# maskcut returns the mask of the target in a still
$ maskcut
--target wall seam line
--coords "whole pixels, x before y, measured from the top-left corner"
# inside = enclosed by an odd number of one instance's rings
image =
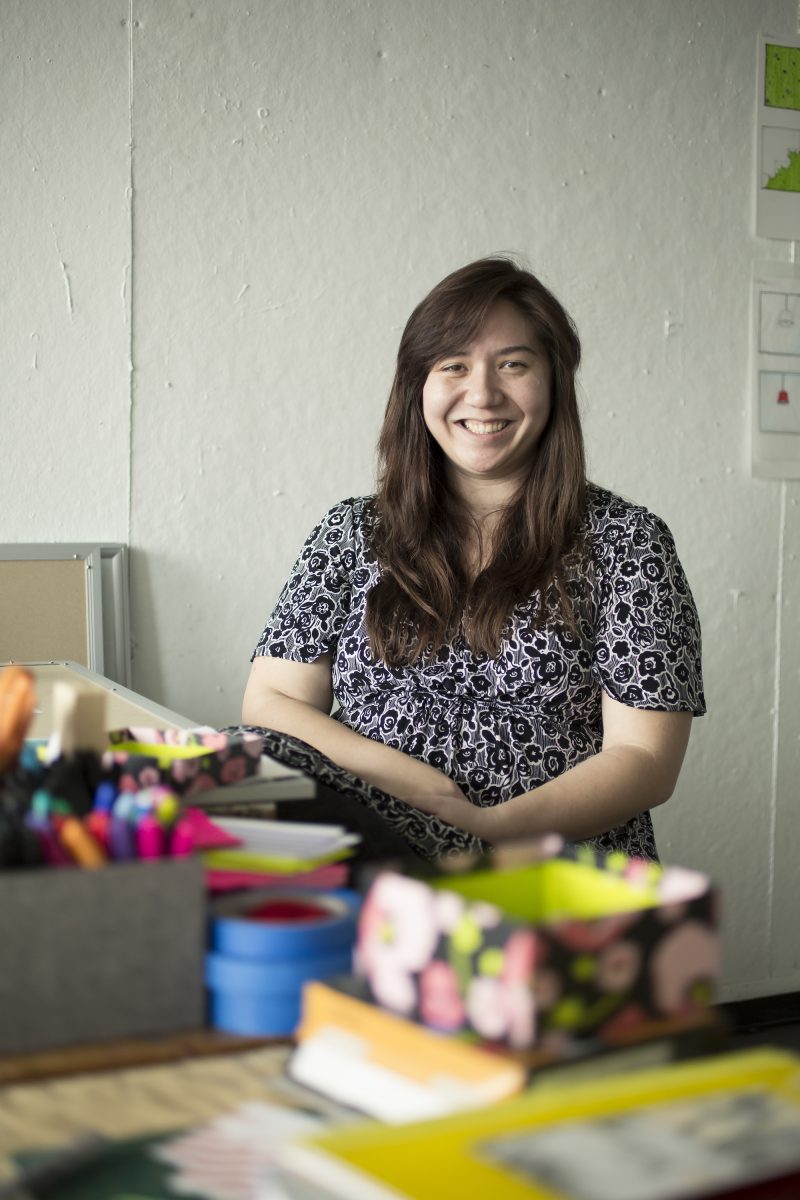
[[[780,496],[777,584],[776,589],[775,651],[774,674],[772,756],[770,789],[770,803],[768,841],[767,930],[768,975],[772,970],[772,947],[774,916],[775,863],[777,821],[778,773],[780,738],[781,660],[783,593],[784,575],[785,535],[787,508],[787,484],[784,479],[781,483]]]
[[[134,118],[133,113],[134,91],[134,0],[128,0],[128,206],[129,236],[128,291],[128,448],[127,481],[126,542],[128,550],[128,641],[129,685],[133,686],[135,667],[135,640],[131,599],[131,587],[135,570],[132,551],[132,513],[133,503],[135,386],[134,369],[134,282],[135,276],[134,253]]]
[[[134,414],[135,402],[134,361],[134,187],[134,132],[133,109],[134,83],[134,50],[133,46],[134,24],[134,0],[128,0],[128,56],[129,158],[128,181],[129,238],[128,307],[129,334],[128,347],[128,472],[127,505],[127,543],[130,551],[132,527],[133,452]]]

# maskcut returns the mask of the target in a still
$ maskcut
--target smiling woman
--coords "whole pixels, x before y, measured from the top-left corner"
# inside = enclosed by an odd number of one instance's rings
[[[648,511],[587,482],[574,385],[581,350],[574,327],[557,299],[530,273],[504,257],[473,262],[446,278],[415,308],[404,330],[379,445],[380,475],[377,495],[336,504],[311,533],[256,648],[242,712],[246,723],[297,737],[364,782],[364,802],[373,803],[415,850],[429,857],[461,849],[476,838],[491,843],[552,832],[645,857],[657,858],[649,809],[670,798],[688,741],[691,716],[704,713],[698,616],[669,529]]]

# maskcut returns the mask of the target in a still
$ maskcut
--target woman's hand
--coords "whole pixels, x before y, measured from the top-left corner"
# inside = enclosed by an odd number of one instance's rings
[[[332,699],[330,655],[326,655],[309,664],[260,656],[254,660],[243,704],[243,721],[299,737],[363,780],[423,811],[433,812],[449,823],[470,832],[468,823],[472,807],[457,785],[438,769],[403,752],[355,732],[329,715]]]
[[[406,794],[399,797],[412,807],[434,816],[455,827],[480,838],[488,838],[488,814],[492,810],[473,805],[453,780],[431,767],[426,767],[431,774],[427,779],[420,779],[420,786],[406,789]],[[424,768],[427,764],[418,764]]]
[[[600,752],[539,787],[494,806],[483,808],[471,805],[451,780],[406,797],[410,804],[494,845],[555,832],[570,841],[587,839],[623,824],[634,816],[667,800],[674,789],[687,745],[692,714],[633,709],[603,694],[604,742]]]

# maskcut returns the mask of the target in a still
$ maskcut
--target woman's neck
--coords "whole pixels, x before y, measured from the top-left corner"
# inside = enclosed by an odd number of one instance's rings
[[[452,469],[447,475],[450,489],[465,511],[477,522],[482,525],[486,520],[490,522],[507,509],[517,495],[522,481],[518,479],[495,479],[484,477],[466,475]]]
[[[498,528],[519,490],[519,481],[515,480],[465,476],[454,470],[449,477],[449,484],[458,506],[466,518],[467,530],[464,547],[464,564],[469,577],[472,581],[488,566],[494,555],[495,538]]]

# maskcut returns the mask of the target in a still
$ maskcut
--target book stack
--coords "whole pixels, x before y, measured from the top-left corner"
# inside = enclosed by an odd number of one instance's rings
[[[299,1020],[302,987],[310,980],[321,979],[351,969],[359,896],[348,889],[349,875],[348,859],[359,838],[339,826],[239,818],[212,818],[198,809],[193,813],[203,827],[198,840],[208,890],[212,893],[209,949],[205,971],[211,1025],[227,1032],[246,1035],[284,1037],[293,1033]]]
[[[217,842],[202,851],[208,889],[213,893],[270,886],[332,889],[346,886],[349,877],[348,860],[359,839],[358,835],[349,833],[341,826],[282,821],[215,816],[210,824],[217,832]]]
[[[437,1033],[369,1002],[364,985],[353,975],[341,975],[328,980],[307,983],[303,989],[301,1022],[296,1032],[297,1046],[287,1064],[288,1077],[340,1104],[390,1123],[431,1117],[504,1099],[522,1090],[528,1077],[524,1066],[510,1057]]]

